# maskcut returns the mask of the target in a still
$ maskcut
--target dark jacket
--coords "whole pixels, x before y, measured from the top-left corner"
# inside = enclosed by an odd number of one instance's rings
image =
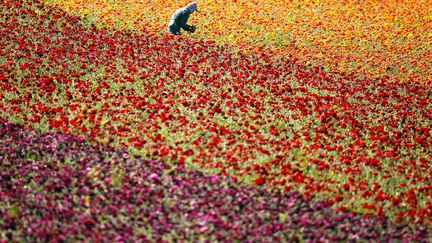
[[[169,22],[168,27],[168,32],[173,33],[171,34],[179,35],[180,33],[180,28],[184,29],[186,31],[191,31],[192,27],[191,26],[187,24],[190,14],[191,13],[187,7],[183,7],[176,10],[173,14]]]

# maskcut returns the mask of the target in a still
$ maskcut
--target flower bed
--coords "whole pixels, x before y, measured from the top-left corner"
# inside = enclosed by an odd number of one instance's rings
[[[7,240],[32,242],[39,241],[146,241],[169,242],[175,240],[200,240],[226,242],[238,240],[243,242],[283,240],[294,241],[302,240],[311,241],[349,241],[368,240],[384,242],[395,240],[426,242],[428,235],[424,229],[399,226],[384,218],[356,216],[350,213],[335,212],[321,203],[313,203],[296,192],[284,193],[246,185],[236,181],[231,177],[219,174],[205,175],[199,171],[187,169],[183,166],[173,166],[162,162],[145,160],[137,156],[131,158],[126,151],[99,144],[91,144],[84,138],[54,132],[42,133],[0,120],[0,214],[0,243]]]

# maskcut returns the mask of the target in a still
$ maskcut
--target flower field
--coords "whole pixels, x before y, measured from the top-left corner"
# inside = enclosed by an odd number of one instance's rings
[[[430,81],[432,66],[432,2],[425,0],[387,0],[383,1],[373,0],[362,1],[354,0],[284,0],[280,1],[240,0],[225,1],[217,0],[198,0],[200,12],[190,20],[200,28],[194,36],[206,39],[214,39],[221,43],[236,43],[249,48],[256,46],[264,46],[277,51],[285,56],[299,58],[306,62],[323,67],[328,71],[356,72],[366,75],[383,76],[387,75],[397,81]],[[58,4],[66,10],[95,21],[101,25],[132,29],[144,29],[152,33],[165,32],[167,21],[174,10],[185,5],[188,1],[166,0],[130,0],[120,1],[98,0],[43,0],[46,2]]]
[[[207,175],[195,170],[189,170],[182,166],[173,167],[165,163],[145,160],[138,157],[130,158],[127,152],[114,149],[100,144],[92,146],[86,143],[85,139],[59,133],[40,133],[2,121],[0,125],[0,141],[2,154],[7,154],[2,159],[0,212],[3,216],[0,226],[7,237],[31,242],[40,241],[86,241],[90,239],[99,242],[139,241],[170,242],[174,240],[230,242],[234,239],[251,242],[256,241],[286,240],[291,241],[307,240],[316,241],[328,240],[333,241],[377,240],[382,241],[403,240],[421,242],[426,240],[427,234],[425,230],[413,230],[407,227],[400,227],[382,218],[356,216],[347,212],[336,213],[325,205],[319,203],[313,204],[296,192],[280,194],[242,184],[225,175]]]
[[[370,43],[369,37],[354,41],[361,47],[348,44],[342,48],[330,41],[321,57],[312,57],[318,47],[314,41],[303,36],[300,25],[287,36],[274,37],[270,31],[266,36],[255,26],[255,32],[240,35],[242,15],[236,21],[230,16],[253,3],[259,8],[271,11],[272,6],[262,7],[264,1],[234,2],[223,9],[217,1],[200,1],[201,13],[196,18],[200,26],[217,22],[230,23],[229,35],[218,30],[216,25],[198,30],[197,35],[170,36],[163,34],[165,17],[157,14],[169,14],[180,4],[167,1],[166,11],[150,8],[140,12],[142,2],[122,7],[103,1],[62,1],[61,7],[34,0],[4,1],[0,9],[0,116],[1,166],[0,207],[3,215],[0,219],[0,238],[49,239],[71,234],[77,237],[135,239],[142,237],[169,241],[176,236],[197,239],[212,237],[221,241],[236,238],[248,240],[264,237],[269,239],[352,240],[360,239],[386,241],[393,239],[426,240],[432,221],[432,85],[430,81],[430,18],[426,11],[430,3],[418,0],[418,8],[398,1],[388,1],[378,10],[345,1],[346,19],[363,6],[364,18],[368,19],[378,11],[384,11],[391,20],[394,6],[406,6],[411,11],[398,17],[400,31],[411,36],[401,39],[391,35],[394,25],[381,32],[382,40],[395,41],[390,48],[379,51],[362,48],[361,42]],[[280,5],[305,19],[312,10],[331,14],[331,8],[340,4],[329,1],[314,1],[312,5],[280,1]],[[412,29],[404,30],[415,20],[409,16],[415,13],[419,22]],[[407,72],[384,67],[391,63],[397,69],[404,65]],[[338,21],[327,16],[329,30]],[[382,63],[372,69],[369,57]],[[337,40],[330,32],[320,40]],[[210,18],[220,15],[230,19],[218,21]],[[339,60],[349,60],[344,65],[336,66]],[[315,44],[301,46],[307,39]],[[281,39],[291,41],[284,47]],[[383,56],[377,60],[371,53]],[[255,235],[250,230],[259,227]],[[375,32],[353,28],[357,31]]]

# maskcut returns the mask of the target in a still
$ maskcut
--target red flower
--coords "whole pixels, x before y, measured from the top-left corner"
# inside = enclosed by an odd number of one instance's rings
[[[254,179],[252,182],[259,186],[260,185],[264,184],[266,180],[266,179],[262,177],[257,177],[259,178]]]

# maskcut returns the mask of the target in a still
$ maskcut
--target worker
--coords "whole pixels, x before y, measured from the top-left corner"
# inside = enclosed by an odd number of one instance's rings
[[[194,13],[194,12],[198,11],[197,3],[195,2],[191,2],[193,3],[190,3],[185,7],[180,8],[175,11],[170,19],[168,26],[168,32],[175,35],[180,35],[180,29],[193,33],[196,31],[196,26],[190,25],[187,24],[190,14]]]

